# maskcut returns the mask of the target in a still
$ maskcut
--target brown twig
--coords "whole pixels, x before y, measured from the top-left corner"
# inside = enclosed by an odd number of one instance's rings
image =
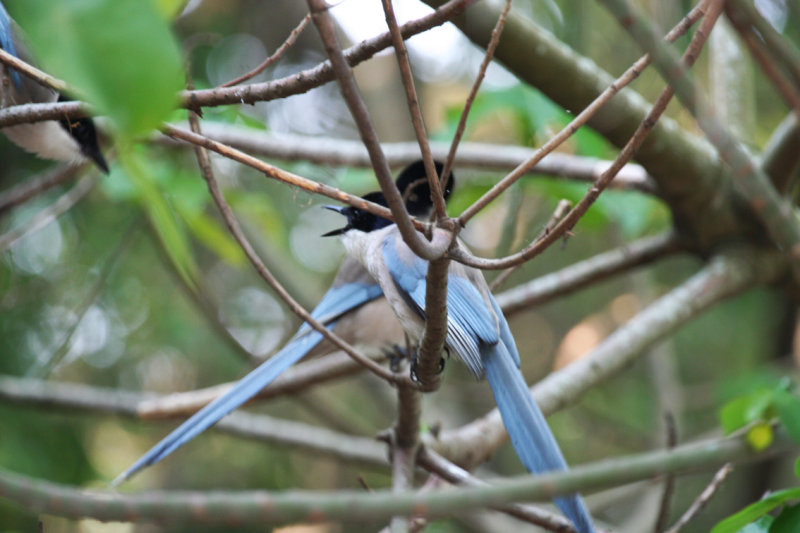
[[[419,466],[435,474],[451,483],[459,485],[478,486],[488,485],[487,483],[476,477],[472,476],[469,472],[449,461],[429,448],[423,446],[418,456],[418,462]],[[570,521],[561,516],[530,505],[513,504],[505,506],[497,507],[496,509],[524,521],[541,527],[549,531],[560,533],[574,533],[575,531]]]
[[[208,185],[209,191],[223,218],[229,230],[259,274],[292,311],[311,326],[361,364],[380,377],[392,383],[411,383],[407,377],[397,375],[358,352],[353,347],[316,320],[291,296],[273,275],[260,258],[243,232],[230,207],[227,203],[212,172],[206,153],[205,157],[198,156],[203,176]]]
[[[416,255],[424,259],[433,260],[442,257],[451,242],[433,244],[428,242],[414,227],[406,210],[404,202],[393,180],[369,113],[359,91],[351,69],[342,51],[328,7],[324,0],[307,0],[312,17],[331,63],[343,97],[358,128],[362,140],[369,153],[373,168],[395,222],[404,241]]]
[[[93,174],[82,178],[68,191],[62,195],[54,202],[43,209],[23,225],[11,230],[0,236],[0,252],[4,251],[23,239],[42,229],[70,209],[89,193],[97,181]]]
[[[748,21],[758,33],[766,46],[774,56],[778,58],[792,76],[796,87],[800,82],[800,52],[783,36],[779,34],[771,24],[760,15],[751,2],[740,0],[730,0],[726,8],[730,14],[736,14],[736,18]]]
[[[28,178],[24,181],[17,185],[0,193],[0,214],[12,208],[22,204],[55,186],[73,179],[77,175],[79,171],[90,165],[87,163],[83,165],[60,165],[38,176]]]
[[[718,490],[727,477],[733,470],[733,463],[726,463],[714,476],[709,484],[676,523],[664,533],[677,533],[702,511],[703,509]]]
[[[397,61],[401,75],[402,84],[406,93],[408,106],[412,124],[419,147],[429,184],[435,211],[437,218],[442,219],[446,217],[446,207],[441,184],[446,182],[438,176],[436,170],[430,148],[413,77],[407,51],[394,12],[392,0],[382,0],[383,9],[395,52],[395,57]]]
[[[768,53],[763,43],[741,16],[742,12],[736,10],[732,5],[726,3],[726,14],[731,24],[739,34],[750,52],[765,74],[770,80],[789,108],[800,118],[800,91],[795,84],[776,62],[774,58]]]
[[[385,218],[392,219],[393,215],[387,208],[347,193],[336,188],[307,179],[274,166],[260,160],[241,151],[212,140],[204,136],[166,123],[162,128],[165,134],[170,136],[210,150],[255,169],[274,179],[316,194],[320,194],[327,197],[359,208]],[[411,223],[421,230],[425,230],[427,225],[412,218]]]
[[[219,86],[223,88],[237,85],[254,77],[262,72],[271,65],[280,59],[283,55],[296,41],[305,29],[310,21],[310,14],[307,14],[293,30],[287,38],[278,48],[273,54],[268,57],[258,66],[247,73],[240,76]]]
[[[462,213],[458,219],[462,226],[489,203],[531,169],[545,156],[565,141],[590,119],[604,105],[624,87],[637,78],[640,74],[651,62],[649,55],[645,55],[637,61],[607,88],[589,105],[574,118],[570,123],[538,149],[530,158],[519,165],[510,173]],[[685,33],[704,14],[705,2],[692,9],[665,37],[668,42],[672,42]]]
[[[14,69],[23,75],[46,87],[51,88],[59,92],[69,92],[69,87],[65,82],[50,75],[11,54],[0,48],[0,62]]]
[[[444,166],[440,179],[442,183],[446,183],[451,171],[459,145],[465,131],[467,119],[479,89],[485,76],[486,71],[493,57],[505,24],[507,15],[511,7],[511,0],[506,0],[505,6],[501,12],[492,31],[490,41],[486,48],[486,51],[475,80],[465,101]]]
[[[298,160],[334,166],[371,167],[368,153],[361,142],[348,140],[295,135],[277,134],[240,126],[217,123],[209,123],[204,125],[204,135],[211,139],[254,155],[293,161]],[[468,167],[496,171],[510,171],[533,154],[533,149],[521,146],[468,142],[461,142],[455,163],[462,169]],[[557,152],[549,154],[535,165],[528,174],[545,175],[585,182],[594,182],[612,161]],[[640,165],[628,163],[611,183],[609,188],[631,190],[659,196],[659,190],[655,182]],[[400,167],[419,159],[419,149],[416,142],[381,143],[391,168]],[[433,141],[429,144],[434,158],[444,161],[449,149],[449,143]],[[164,143],[175,143],[168,138],[160,136]]]
[[[532,280],[497,295],[496,299],[507,317],[536,305],[541,305],[559,297],[631,269],[685,250],[677,236],[670,232],[659,235],[644,238],[568,266],[560,270]]]
[[[325,62],[314,67],[281,79],[258,84],[190,91],[185,91],[179,95],[181,107],[196,109],[224,105],[252,104],[261,101],[268,101],[306,92],[334,80],[335,76],[329,62]],[[74,118],[91,115],[91,110],[87,104],[78,101],[43,104],[28,104],[0,110],[0,128],[23,123],[30,123],[45,120],[56,120],[66,116]],[[405,39],[446,22],[478,0],[450,0],[430,14],[405,24],[400,28]],[[351,65],[356,65],[372,57],[378,52],[391,45],[391,38],[387,32],[356,45],[344,52]]]
[[[669,474],[665,477],[663,490],[654,527],[654,533],[661,533],[665,529],[669,514],[670,504],[675,484],[675,475]],[[664,418],[667,440],[666,444],[667,449],[672,449],[677,445],[678,441],[677,430],[674,417],[671,412],[666,412]]]
[[[553,229],[550,233],[535,241],[518,253],[499,259],[488,259],[478,258],[458,248],[450,252],[453,259],[474,267],[484,269],[502,269],[526,262],[542,252],[565,233],[571,229],[600,195],[616,174],[634,155],[667,107],[674,94],[673,86],[667,86],[662,92],[650,111],[623,148],[614,162],[601,176],[578,203]],[[693,64],[707,38],[711,28],[721,13],[721,5],[712,3],[698,30],[694,34],[681,63],[687,68]]]
[[[551,232],[558,222],[565,217],[572,207],[572,203],[562,198],[557,205],[551,217],[543,229],[537,236],[535,240],[539,240]],[[493,293],[497,289],[522,265],[515,265],[501,272],[490,284],[490,288]]]

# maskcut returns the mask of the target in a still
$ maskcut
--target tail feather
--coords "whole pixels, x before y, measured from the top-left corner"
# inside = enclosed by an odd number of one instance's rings
[[[178,448],[214,424],[226,415],[250,399],[308,353],[323,338],[319,332],[314,331],[296,339],[283,349],[240,380],[234,387],[193,415],[146,453],[132,466],[113,481],[112,485],[118,485],[140,470],[165,458]]]
[[[484,345],[483,360],[486,375],[494,395],[496,403],[516,453],[527,470],[535,474],[558,470],[567,470],[568,466],[542,413],[534,401],[522,376],[503,344],[499,343],[492,346]],[[579,533],[593,533],[593,529],[588,512],[580,496],[576,494],[555,499],[555,503],[572,522]]]

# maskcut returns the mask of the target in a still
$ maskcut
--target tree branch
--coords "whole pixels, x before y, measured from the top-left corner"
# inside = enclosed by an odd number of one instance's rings
[[[368,153],[361,142],[338,139],[272,133],[245,127],[212,122],[204,125],[204,134],[210,139],[253,155],[296,161],[306,161],[319,164],[354,167],[371,167]],[[455,163],[461,167],[497,170],[511,170],[533,155],[534,149],[526,147],[467,142],[460,144]],[[611,165],[612,161],[555,152],[547,155],[526,174],[541,174],[592,183]],[[631,189],[658,196],[658,186],[641,166],[629,163],[622,168],[609,187],[615,189]],[[418,145],[414,142],[381,143],[390,167],[400,167],[419,159]],[[448,143],[432,141],[430,148],[435,159],[444,160],[448,153]]]
[[[92,518],[103,521],[135,521],[174,525],[179,524],[242,526],[247,524],[260,526],[301,521],[342,520],[363,522],[387,518],[391,516],[419,514],[429,517],[443,516],[469,509],[492,507],[522,500],[548,500],[559,495],[614,486],[673,472],[686,472],[715,467],[728,461],[751,461],[766,458],[798,447],[782,434],[772,447],[763,452],[754,452],[743,437],[718,439],[686,445],[667,451],[658,451],[603,461],[565,471],[534,476],[526,475],[496,482],[493,486],[469,487],[425,493],[407,492],[395,493],[385,490],[366,493],[362,491],[336,492],[295,491],[275,493],[265,491],[229,492],[154,491],[135,494],[122,494],[105,491],[79,489],[0,470],[0,496],[32,512],[74,518]]]
[[[621,371],[649,347],[723,300],[758,285],[773,282],[785,273],[786,265],[780,255],[746,248],[729,251],[712,259],[703,269],[681,285],[655,301],[608,337],[583,358],[560,370],[549,375],[532,388],[534,399],[545,414],[550,414],[575,403],[588,390]],[[467,467],[484,462],[507,438],[498,410],[495,409],[486,415],[462,427],[443,432],[437,440],[427,443],[454,463]]]

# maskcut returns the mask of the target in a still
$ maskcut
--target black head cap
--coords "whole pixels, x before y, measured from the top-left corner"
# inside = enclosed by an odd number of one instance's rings
[[[392,223],[387,219],[380,217],[369,212],[352,206],[341,207],[337,206],[325,205],[325,208],[339,213],[343,215],[347,218],[347,224],[343,227],[324,234],[323,237],[339,235],[347,232],[352,229],[368,232],[385,227]],[[384,195],[380,192],[373,192],[361,197],[364,199],[383,206],[387,206]]]
[[[109,174],[109,167],[100,149],[94,122],[91,118],[84,117],[82,118],[64,118],[59,121],[61,126],[77,143],[82,154],[94,162],[105,174]],[[60,93],[58,100],[59,102],[72,100]]]
[[[417,160],[406,167],[397,177],[396,184],[404,199],[409,214],[416,217],[428,215],[433,207],[430,187],[428,182],[423,160]],[[455,184],[454,175],[451,170],[446,186],[443,191],[445,202],[449,197]],[[443,163],[434,161],[437,174],[440,178],[444,167]]]

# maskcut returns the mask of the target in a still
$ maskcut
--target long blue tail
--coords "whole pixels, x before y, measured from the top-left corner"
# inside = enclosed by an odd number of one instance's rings
[[[520,371],[502,342],[491,346],[484,344],[482,351],[482,359],[486,375],[494,395],[496,403],[513,446],[519,458],[527,470],[535,474],[551,471],[568,469],[566,462],[544,417],[532,397]],[[576,494],[558,498],[553,501],[572,522],[579,533],[593,533],[593,529],[588,512],[580,496]]]
[[[320,342],[322,334],[316,331],[312,331],[294,340],[283,349],[240,380],[234,387],[193,415],[151,449],[127,470],[118,476],[111,484],[115,486],[121,483],[143,468],[159,461],[214,424],[226,415],[249,400],[286,370],[298,361]]]

